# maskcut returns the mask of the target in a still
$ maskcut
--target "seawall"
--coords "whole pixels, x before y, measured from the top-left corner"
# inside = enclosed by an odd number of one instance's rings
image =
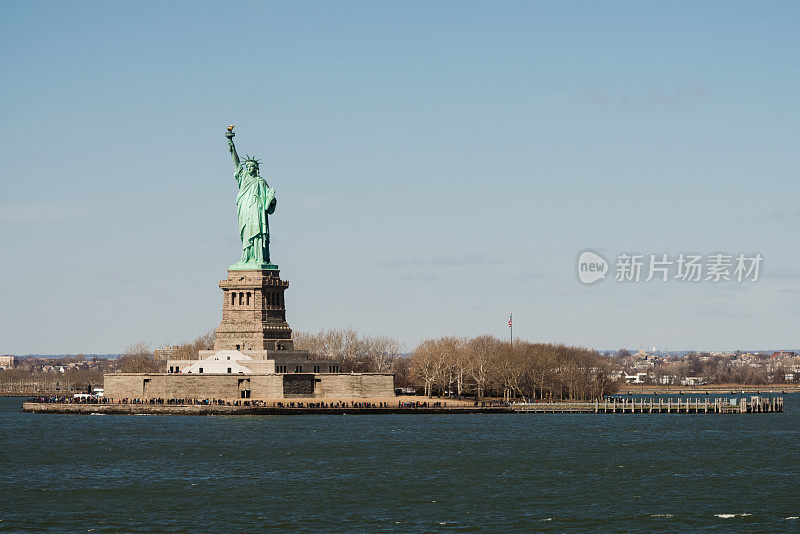
[[[329,408],[313,407],[242,406],[212,405],[162,405],[140,404],[68,404],[25,402],[21,408],[25,412],[59,414],[95,414],[118,415],[292,415],[325,414],[335,415],[348,414],[371,414],[408,413],[428,414],[439,413],[516,413],[511,407],[473,407],[469,406],[435,407],[423,407],[405,408],[396,406],[383,408],[373,407],[333,407]]]

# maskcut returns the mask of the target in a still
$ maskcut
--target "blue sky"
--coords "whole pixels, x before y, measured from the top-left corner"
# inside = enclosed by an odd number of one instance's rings
[[[0,9],[0,238],[3,244],[0,265],[0,353],[116,352],[141,338],[155,345],[188,339],[219,324],[221,296],[217,283],[240,255],[234,207],[236,188],[223,134],[226,124],[236,123],[238,149],[262,158],[262,172],[277,191],[278,209],[271,219],[273,259],[293,285],[287,294],[288,320],[295,330],[352,327],[365,334],[384,334],[403,340],[409,349],[422,338],[443,335],[508,334],[507,316],[514,312],[516,337],[602,348],[722,349],[799,346],[800,293],[798,124],[800,120],[800,5],[789,2],[497,2],[135,2],[6,2]],[[576,278],[576,259],[587,248],[613,261],[619,253],[762,253],[761,279],[755,283],[618,283],[610,279],[585,287]]]

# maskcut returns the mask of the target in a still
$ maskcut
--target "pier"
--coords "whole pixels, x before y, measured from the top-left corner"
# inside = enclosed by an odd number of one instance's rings
[[[714,398],[676,399],[627,399],[596,401],[589,403],[538,403],[519,405],[511,405],[513,410],[522,413],[592,413],[615,414],[733,414],[772,413],[783,412],[783,397],[771,397],[749,396],[751,397]]]

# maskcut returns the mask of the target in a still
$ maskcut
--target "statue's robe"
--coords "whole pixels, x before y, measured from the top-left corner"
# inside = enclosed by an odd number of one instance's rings
[[[240,236],[242,243],[242,256],[241,263],[270,263],[269,250],[269,236],[268,215],[275,211],[276,205],[275,190],[267,185],[266,181],[259,176],[253,177],[248,175],[244,166],[240,164],[235,173],[235,178],[239,187],[239,191],[236,201]]]

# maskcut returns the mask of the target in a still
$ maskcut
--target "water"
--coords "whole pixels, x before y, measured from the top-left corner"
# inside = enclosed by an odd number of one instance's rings
[[[19,413],[21,399],[0,399],[0,531],[103,532],[273,531],[468,532],[652,531],[657,532],[747,531],[752,532],[800,531],[800,395],[787,395],[784,414],[736,415],[443,415],[194,417],[190,416],[64,416]]]

